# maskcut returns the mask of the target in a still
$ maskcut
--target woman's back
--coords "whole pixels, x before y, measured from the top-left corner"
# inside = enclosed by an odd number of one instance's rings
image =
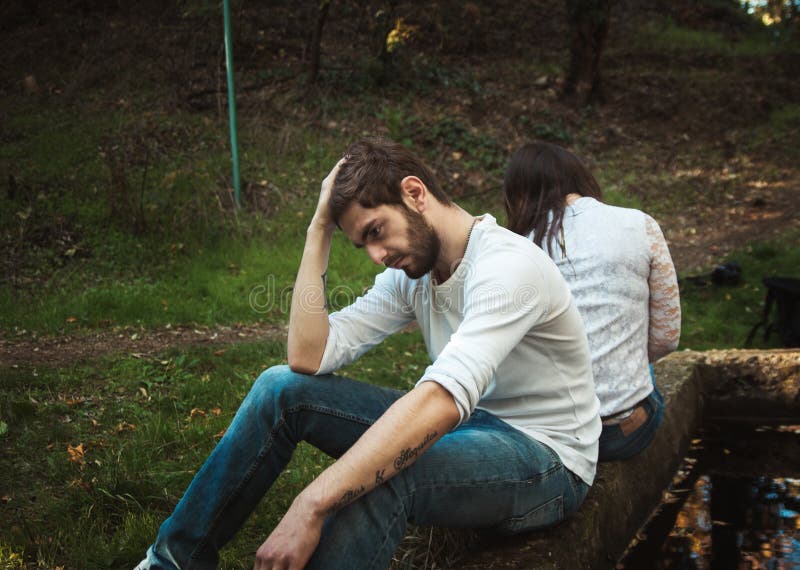
[[[503,192],[509,227],[514,232],[528,236],[550,254],[569,285],[586,329],[592,360],[592,369],[603,422],[599,454],[601,460],[624,459],[635,455],[647,447],[654,437],[663,417],[664,402],[656,388],[649,364],[677,348],[680,332],[680,306],[676,275],[667,246],[658,224],[642,211],[604,205],[599,184],[583,162],[567,149],[546,142],[531,142],[514,151],[505,175]]]
[[[590,346],[597,393],[601,403],[601,416],[610,416],[634,406],[652,392],[648,348],[652,341],[657,352],[674,350],[679,332],[679,313],[677,285],[666,245],[656,222],[641,211],[610,206],[589,197],[581,197],[565,208],[561,233],[545,249],[554,260],[570,287],[584,322]],[[658,322],[651,323],[651,311],[658,312],[658,307],[651,307],[651,303],[665,294],[669,297],[667,313],[678,307],[677,324],[673,315],[652,315],[666,329],[660,331]]]

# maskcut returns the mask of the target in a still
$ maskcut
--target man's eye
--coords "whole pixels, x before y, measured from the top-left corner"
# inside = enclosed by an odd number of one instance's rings
[[[377,238],[380,235],[381,231],[381,227],[377,226],[370,229],[369,235],[373,238]]]

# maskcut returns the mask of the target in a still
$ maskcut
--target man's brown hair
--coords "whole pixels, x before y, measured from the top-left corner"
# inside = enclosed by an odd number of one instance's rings
[[[350,145],[345,154],[346,160],[342,165],[335,179],[329,204],[332,217],[337,224],[340,218],[354,200],[363,207],[372,208],[385,204],[404,205],[400,183],[407,176],[415,176],[423,182],[429,191],[439,202],[448,205],[452,203],[451,199],[440,187],[430,169],[403,145],[384,139],[373,138],[360,140]]]

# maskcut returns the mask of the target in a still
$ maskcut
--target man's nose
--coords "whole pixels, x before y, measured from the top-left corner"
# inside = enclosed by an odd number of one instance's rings
[[[375,244],[371,244],[366,246],[366,250],[373,263],[381,265],[386,256],[386,252],[385,248]]]

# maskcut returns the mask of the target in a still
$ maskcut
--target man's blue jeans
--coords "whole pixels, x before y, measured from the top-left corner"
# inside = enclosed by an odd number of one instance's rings
[[[553,525],[578,510],[589,487],[563,465],[554,451],[486,412],[477,409],[469,420],[440,439],[410,467],[326,519],[321,541],[306,568],[343,569],[386,568],[410,521],[417,524],[456,527],[491,528],[506,534]],[[139,568],[215,568],[219,549],[231,539],[288,462],[298,442],[304,440],[338,459],[404,392],[382,388],[333,375],[316,377],[293,373],[287,366],[272,367],[257,379],[226,432],[188,488],[170,517],[162,524],[156,540]]]

